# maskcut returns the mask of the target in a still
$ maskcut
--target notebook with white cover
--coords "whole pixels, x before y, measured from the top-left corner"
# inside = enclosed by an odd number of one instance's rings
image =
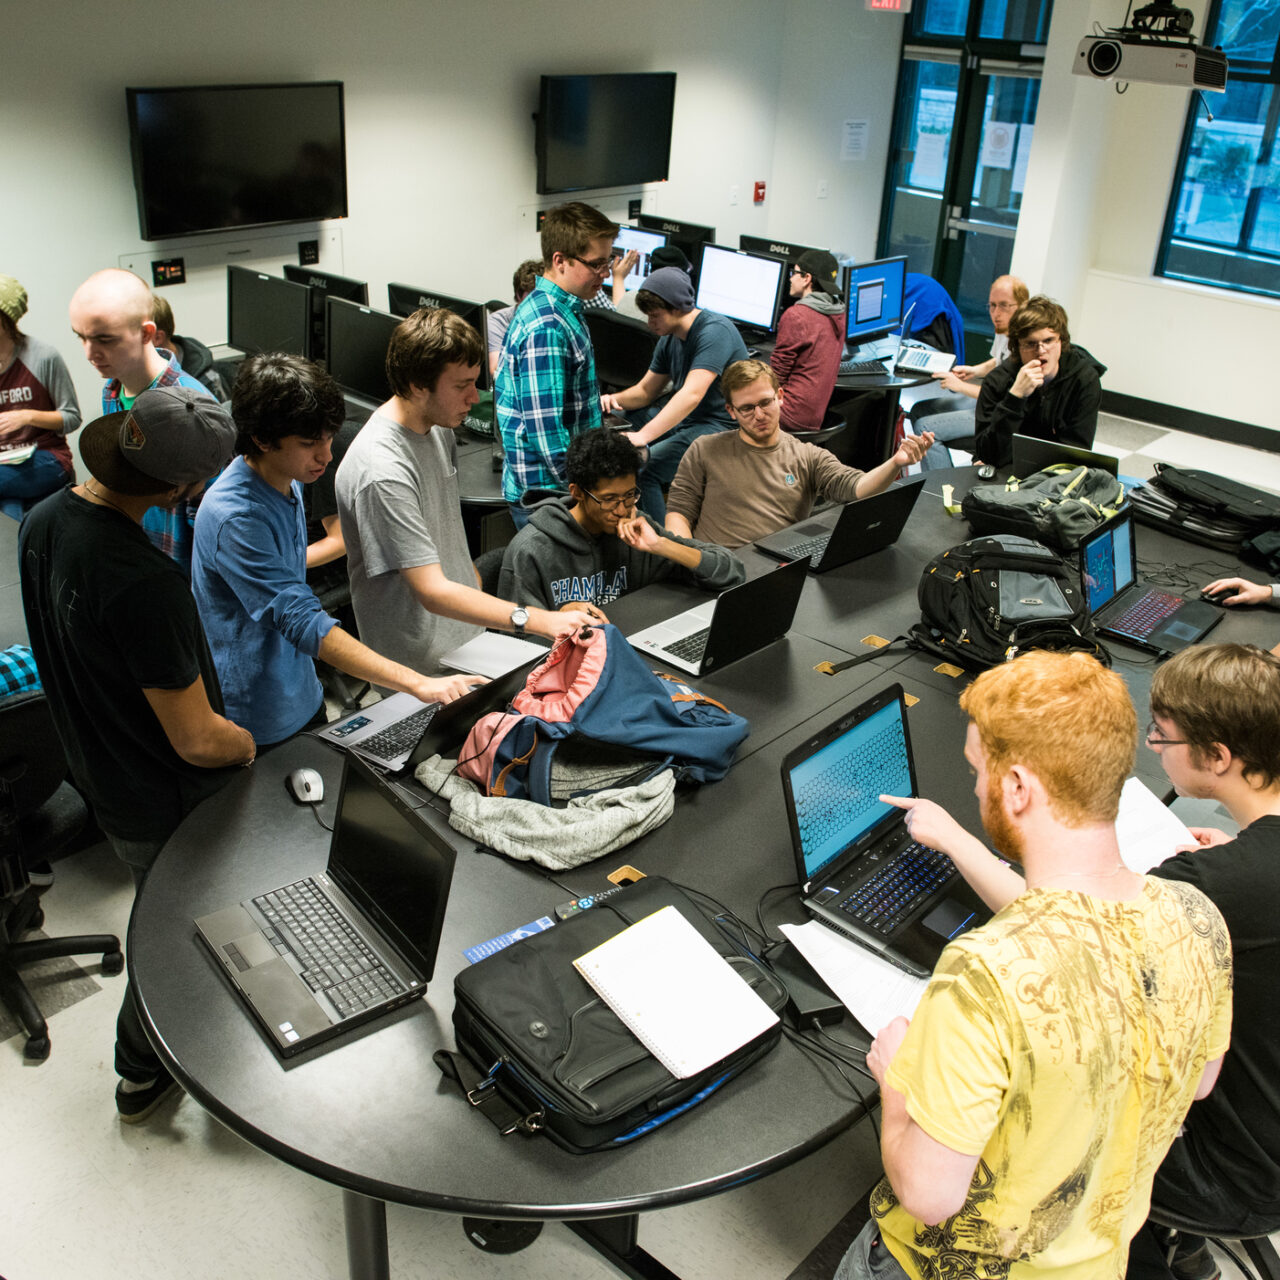
[[[686,1079],[723,1059],[776,1025],[780,1018],[674,906],[667,906],[634,924],[574,961],[575,967],[624,1024],[676,1078]]]

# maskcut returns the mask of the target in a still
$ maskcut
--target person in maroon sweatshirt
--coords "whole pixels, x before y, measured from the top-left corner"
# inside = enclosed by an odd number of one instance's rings
[[[785,392],[782,427],[794,433],[819,430],[836,380],[843,351],[843,303],[839,297],[837,260],[828,252],[808,249],[790,269],[790,293],[796,302],[784,311],[778,325],[778,338],[770,362]]]

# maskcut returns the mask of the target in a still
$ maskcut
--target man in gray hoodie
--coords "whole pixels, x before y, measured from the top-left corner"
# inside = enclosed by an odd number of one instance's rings
[[[779,318],[777,343],[769,361],[785,393],[781,422],[784,429],[792,432],[819,431],[839,372],[844,343],[844,305],[839,295],[838,264],[832,254],[821,250],[806,250],[790,269],[789,286],[794,303]]]
[[[637,511],[636,477],[641,465],[641,452],[620,432],[604,427],[576,436],[565,455],[569,497],[551,496],[532,507],[529,522],[506,548],[498,591],[522,604],[551,609],[586,606],[595,612],[630,591],[675,575],[709,591],[719,592],[743,582],[746,572],[738,559],[722,547],[672,535]]]

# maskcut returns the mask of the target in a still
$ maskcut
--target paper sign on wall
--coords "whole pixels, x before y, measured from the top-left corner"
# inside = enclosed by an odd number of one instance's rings
[[[980,165],[984,167],[1008,169],[1013,165],[1014,146],[1018,130],[1017,124],[997,121],[987,121],[985,128]]]
[[[864,160],[867,155],[870,121],[866,119],[845,120],[843,124],[841,160]]]

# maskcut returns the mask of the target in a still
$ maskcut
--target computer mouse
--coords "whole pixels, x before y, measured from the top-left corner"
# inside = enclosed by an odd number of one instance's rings
[[[1226,600],[1234,596],[1236,592],[1234,588],[1228,588],[1215,592],[1202,591],[1200,598],[1209,603],[1215,605],[1224,605]]]
[[[978,467],[977,474],[980,479],[989,480],[995,477],[996,469],[994,465],[990,464],[984,464]]]
[[[294,770],[285,779],[286,788],[297,801],[304,804],[317,804],[323,799],[324,793],[323,779],[318,771],[312,768],[303,767]]]

